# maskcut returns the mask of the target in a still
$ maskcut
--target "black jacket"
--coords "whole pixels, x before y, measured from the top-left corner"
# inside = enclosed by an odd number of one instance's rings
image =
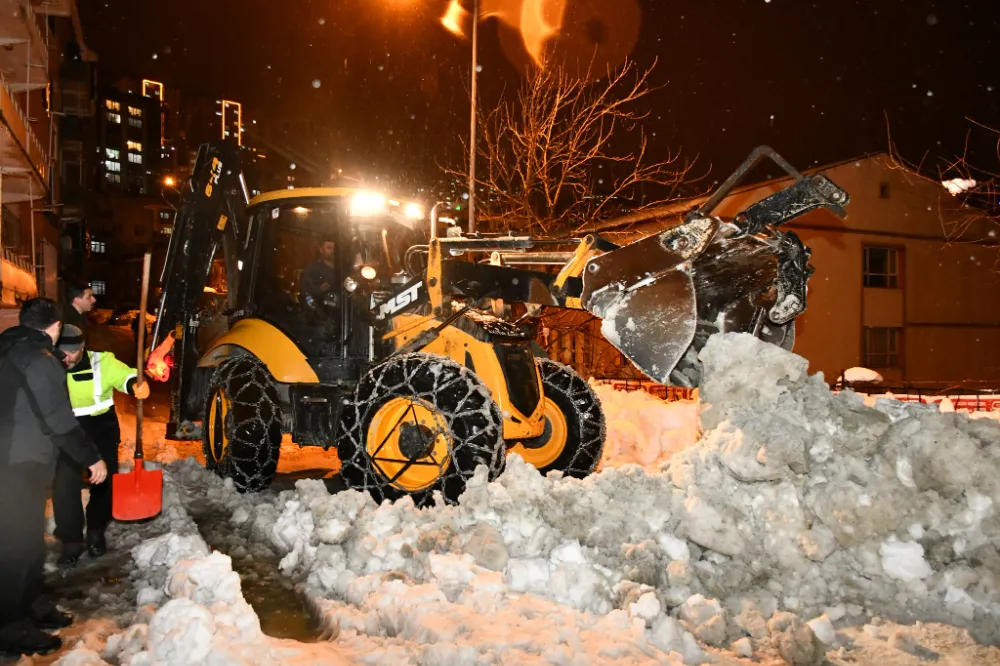
[[[0,333],[0,466],[24,463],[52,464],[56,459],[57,447],[82,466],[88,467],[100,461],[98,449],[83,431],[73,414],[68,394],[66,371],[52,353],[52,341],[44,332],[22,326],[17,326]]]

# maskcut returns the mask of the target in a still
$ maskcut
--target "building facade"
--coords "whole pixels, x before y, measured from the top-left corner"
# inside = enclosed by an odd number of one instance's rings
[[[79,148],[83,137],[63,136],[63,114],[89,113],[90,87],[89,72],[96,57],[86,46],[75,17],[76,8],[73,0],[34,3],[27,0],[0,0],[3,9],[0,16],[0,85],[0,200],[2,204],[0,237],[0,327],[9,324],[21,302],[37,295],[59,298],[61,219],[63,212],[61,178],[65,157],[73,158],[73,147],[64,153],[66,139]]]

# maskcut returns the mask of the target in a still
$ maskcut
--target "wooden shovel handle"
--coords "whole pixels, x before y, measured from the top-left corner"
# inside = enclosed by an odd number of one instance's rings
[[[137,354],[137,387],[145,383],[144,375],[145,371],[145,345],[147,301],[151,266],[151,253],[147,252],[144,256],[138,327]],[[137,461],[143,458],[142,434],[143,422],[143,402],[140,398],[136,403],[136,429],[135,452],[134,456]]]

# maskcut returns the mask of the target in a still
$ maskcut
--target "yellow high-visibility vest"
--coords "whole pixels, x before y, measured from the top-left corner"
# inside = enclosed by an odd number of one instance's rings
[[[118,390],[126,393],[128,382],[137,376],[137,371],[118,360],[109,352],[88,351],[91,368],[68,373],[69,396],[75,416],[91,416],[105,413],[114,408],[113,391]]]

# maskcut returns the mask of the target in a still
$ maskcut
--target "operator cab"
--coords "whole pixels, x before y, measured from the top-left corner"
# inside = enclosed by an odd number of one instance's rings
[[[397,204],[375,193],[349,188],[309,188],[261,194],[249,202],[249,228],[246,265],[241,267],[236,308],[240,315],[262,319],[279,329],[300,348],[322,382],[356,379],[361,368],[372,359],[373,340],[369,313],[374,295],[389,290],[393,281],[405,278],[405,253],[411,246],[426,242],[422,222],[423,213],[418,206]]]

